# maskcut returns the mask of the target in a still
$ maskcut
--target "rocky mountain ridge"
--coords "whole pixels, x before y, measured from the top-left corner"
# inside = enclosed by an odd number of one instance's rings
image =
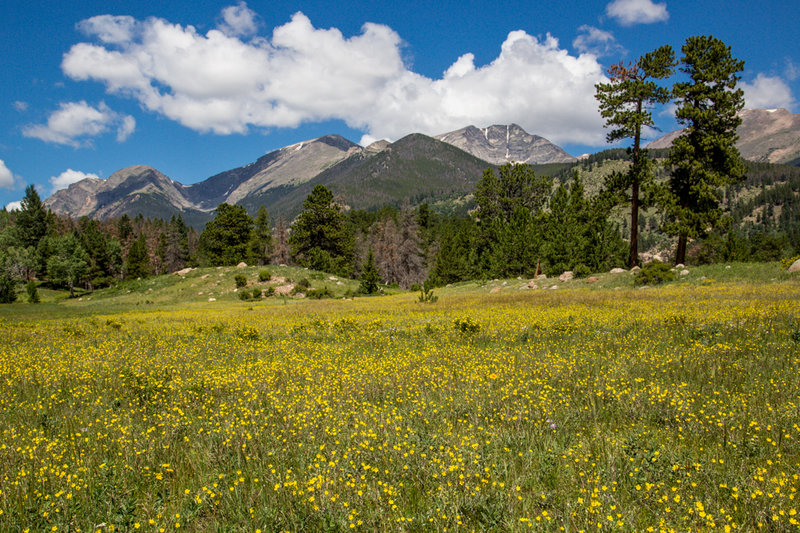
[[[485,161],[498,165],[512,162],[534,164],[573,162],[578,160],[543,137],[529,134],[522,128],[516,124],[508,125],[493,125],[482,129],[471,126],[436,136],[435,138],[459,148]]]
[[[423,197],[432,193],[432,187],[441,194],[462,190],[467,181],[476,181],[485,167],[511,161],[534,162],[571,161],[575,159],[542,137],[531,135],[514,124],[507,126],[496,125],[480,130],[472,126],[438,136],[440,140],[417,134],[406,137],[417,140],[391,143],[382,139],[364,148],[338,135],[328,135],[287,146],[271,152],[246,165],[217,174],[192,185],[184,185],[170,179],[151,167],[138,164],[118,171],[105,180],[85,179],[55,193],[44,202],[55,213],[77,217],[109,218],[126,214],[164,217],[166,213],[181,212],[185,218],[201,222],[210,218],[214,209],[221,203],[240,203],[253,209],[262,203],[268,207],[276,203],[285,206],[287,215],[294,213],[302,202],[293,194],[302,184],[313,183],[333,184],[352,197],[347,201],[358,206],[372,205],[367,198],[397,203],[403,199],[394,197],[402,193]],[[366,191],[365,181],[381,190]],[[467,171],[472,178],[465,179]]]
[[[794,114],[786,109],[744,109],[738,115],[743,119],[737,130],[739,138],[737,146],[743,158],[752,161],[785,164],[797,164],[800,160],[800,114]],[[650,142],[646,147],[656,149],[670,147],[675,138],[681,135],[684,130],[680,129],[669,133]]]

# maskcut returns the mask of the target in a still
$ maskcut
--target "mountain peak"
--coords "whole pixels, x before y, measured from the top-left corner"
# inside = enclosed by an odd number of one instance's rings
[[[436,136],[436,139],[455,146],[481,159],[497,165],[513,162],[537,164],[560,162],[572,162],[576,159],[568,154],[564,150],[542,137],[529,134],[519,125],[514,123],[506,125],[492,125],[485,128],[470,126],[454,131]]]

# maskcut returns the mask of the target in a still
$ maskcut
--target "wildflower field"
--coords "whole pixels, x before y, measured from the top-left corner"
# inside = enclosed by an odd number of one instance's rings
[[[647,290],[589,290],[586,286],[534,291],[442,290],[438,303],[420,304],[414,294],[344,300],[191,303],[181,307],[75,307],[77,312],[0,317],[0,530],[5,531],[668,531],[799,531],[800,515],[800,283],[797,279],[763,283],[678,284]]]

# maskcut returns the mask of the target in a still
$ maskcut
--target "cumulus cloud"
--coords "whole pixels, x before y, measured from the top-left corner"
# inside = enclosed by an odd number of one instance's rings
[[[256,16],[242,3],[223,11],[221,26],[202,35],[195,28],[153,18],[142,21],[105,15],[82,22],[80,27],[97,41],[78,43],[65,54],[61,69],[74,80],[93,80],[103,83],[110,93],[135,98],[143,107],[197,131],[224,134],[247,132],[250,128],[293,127],[305,122],[341,119],[370,138],[396,138],[410,132],[438,134],[470,124],[483,125],[514,122],[554,142],[603,143],[602,121],[594,97],[594,84],[605,79],[601,65],[592,54],[570,55],[550,34],[540,40],[522,31],[511,32],[502,44],[499,55],[487,65],[475,65],[473,54],[463,53],[437,80],[415,73],[403,63],[401,36],[385,25],[366,23],[359,34],[347,38],[337,29],[316,29],[304,14],[297,12],[287,23],[274,29],[270,38],[241,39]]]
[[[13,188],[15,183],[15,179],[13,174],[7,166],[3,160],[0,160],[0,187],[5,188]]]
[[[573,47],[581,53],[590,53],[598,57],[624,54],[625,50],[616,40],[614,36],[609,32],[587,25],[583,25],[578,28],[579,34],[573,42]]]
[[[91,173],[86,173],[70,169],[68,169],[57,176],[50,177],[49,181],[52,187],[52,192],[67,188],[70,185],[87,178],[99,179],[98,175]]]
[[[253,35],[257,33],[259,24],[257,14],[248,8],[245,2],[241,1],[237,5],[224,8],[221,14],[222,18],[222,22],[218,25],[218,29],[227,35],[234,37],[238,36],[245,37]]]
[[[770,77],[763,74],[758,74],[756,78],[751,83],[741,82],[740,87],[744,92],[745,104],[747,108],[784,108],[791,109],[794,104],[794,99],[792,95],[790,87],[779,77]]]
[[[4,208],[8,211],[17,211],[21,210],[21,201],[13,201],[8,203]]]
[[[103,101],[95,108],[84,101],[61,103],[59,109],[50,114],[46,124],[32,124],[23,128],[23,135],[27,137],[36,138],[49,142],[77,147],[91,143],[92,138],[104,133],[113,128],[117,128],[117,139],[122,142],[135,130],[135,120],[132,116],[119,114],[110,109]]]
[[[650,0],[615,0],[606,6],[606,14],[615,19],[622,25],[627,26],[638,24],[647,24],[664,21],[668,20],[669,16],[666,3],[655,3]]]
[[[790,58],[787,58],[786,61],[785,75],[788,80],[793,81],[800,77],[800,66],[796,65]]]

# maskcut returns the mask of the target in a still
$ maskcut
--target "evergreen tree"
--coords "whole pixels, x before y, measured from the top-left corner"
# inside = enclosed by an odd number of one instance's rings
[[[530,165],[510,163],[500,166],[497,176],[492,168],[486,169],[476,187],[475,198],[477,208],[474,214],[478,221],[478,236],[475,243],[478,260],[478,267],[482,276],[490,277],[518,275],[535,269],[536,262],[533,258],[538,252],[540,243],[534,225],[548,199],[552,186],[552,178],[536,175]]]
[[[17,298],[16,289],[16,281],[6,273],[0,269],[0,304],[15,302]]]
[[[465,219],[454,219],[444,223],[439,241],[439,246],[430,280],[437,285],[443,285],[476,278],[473,236],[477,227],[470,217]]]
[[[16,214],[15,223],[17,239],[19,244],[24,247],[37,246],[39,241],[47,234],[48,228],[48,213],[38,193],[33,185],[29,185],[25,190],[25,194],[21,202],[21,206],[19,210]]]
[[[264,265],[268,264],[272,253],[272,235],[269,223],[269,216],[265,207],[262,204],[258,209],[254,223],[254,228],[251,240],[249,244],[250,250],[250,257],[249,261],[253,264]]]
[[[380,275],[375,265],[372,248],[370,248],[368,252],[367,259],[360,277],[360,281],[359,292],[366,294],[376,294],[379,290]]]
[[[674,141],[668,159],[672,169],[668,187],[661,199],[668,219],[664,229],[670,234],[679,236],[675,263],[685,263],[687,239],[702,237],[716,224],[722,214],[718,189],[739,181],[743,178],[744,167],[736,147],[736,128],[742,122],[738,113],[744,106],[743,91],[735,87],[745,63],[732,57],[730,47],[712,36],[689,37],[682,48],[681,71],[689,76],[690,81],[676,83],[673,89],[677,104],[676,117],[680,123],[686,126],[684,134]]]
[[[636,62],[627,66],[622,63],[612,65],[608,70],[610,83],[596,85],[596,97],[599,102],[601,114],[606,120],[605,127],[613,127],[606,137],[608,143],[628,138],[633,140],[631,168],[625,173],[614,173],[607,179],[606,188],[621,200],[631,205],[629,263],[631,267],[638,264],[638,218],[640,203],[640,190],[646,191],[653,181],[652,162],[640,145],[642,128],[654,125],[650,108],[653,104],[669,102],[671,92],[654,81],[672,76],[676,58],[671,46],[666,45],[644,55]]]
[[[126,277],[131,278],[144,278],[150,275],[151,271],[149,251],[144,233],[140,233],[138,238],[132,243],[128,251],[126,263]]]
[[[214,219],[208,222],[200,236],[200,249],[205,263],[211,266],[218,266],[235,265],[247,259],[248,251],[248,245],[250,241],[253,227],[253,221],[243,206],[223,203],[217,207]]]
[[[347,276],[353,271],[354,247],[353,237],[346,222],[346,218],[338,205],[334,203],[332,194],[324,185],[316,185],[303,204],[303,210],[293,224],[289,240],[292,256],[301,266]]]
[[[89,257],[81,245],[80,240],[73,234],[68,234],[58,239],[55,245],[55,253],[48,259],[47,270],[50,278],[54,283],[67,285],[70,291],[70,297],[74,297],[74,286],[87,279],[90,273]]]

